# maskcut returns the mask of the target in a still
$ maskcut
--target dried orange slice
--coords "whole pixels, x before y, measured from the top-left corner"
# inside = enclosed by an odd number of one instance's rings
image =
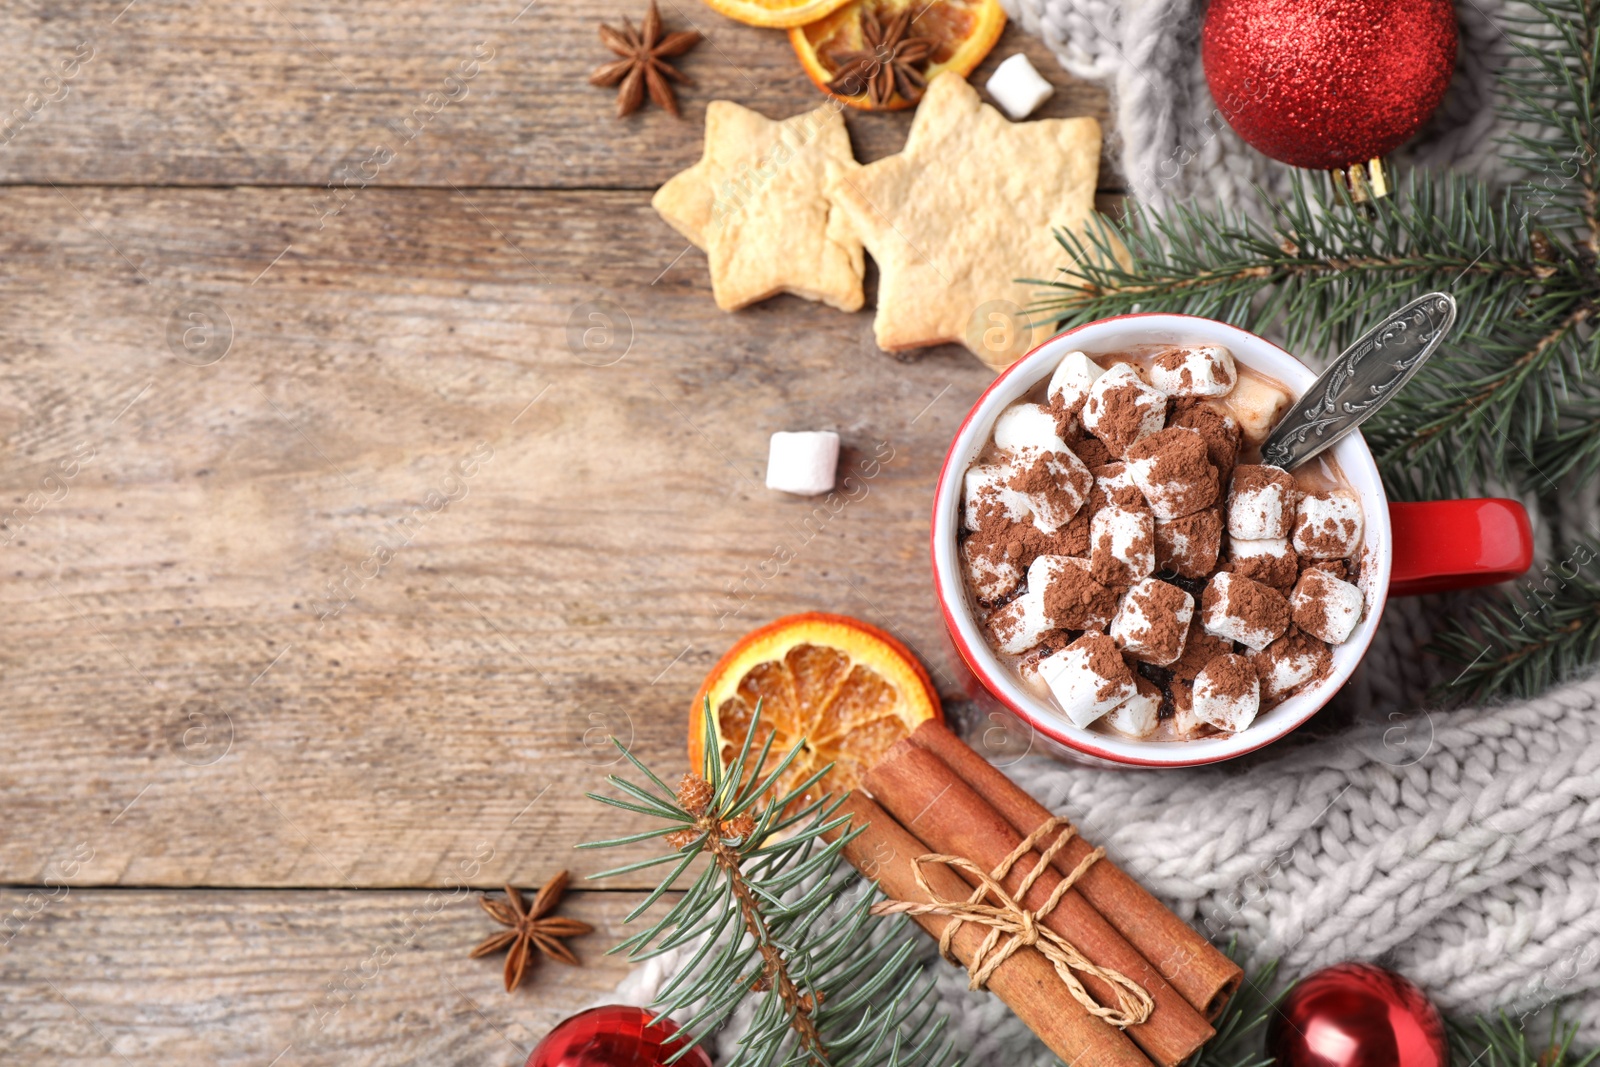
[[[900,14],[909,10],[913,16],[903,37],[910,39],[932,39],[931,51],[923,62],[924,47],[913,48],[915,74],[924,83],[947,69],[967,77],[992,49],[1007,22],[999,0],[854,0],[818,20],[789,30],[790,41],[807,75],[819,88],[853,107],[868,110],[898,110],[913,106],[916,100],[904,95],[905,77],[885,77],[885,83],[895,85],[894,91],[878,101],[866,90],[851,95],[828,88],[849,62],[849,56],[870,52],[888,55],[888,43],[869,40],[877,33],[892,26]]]
[[[691,709],[689,729],[690,766],[699,769],[706,746],[704,704],[709,697],[717,748],[725,765],[737,756],[759,700],[762,718],[752,745],[752,761],[769,735],[776,735],[763,772],[775,767],[798,741],[805,746],[781,777],[776,790],[782,794],[828,764],[835,766],[813,791],[839,793],[857,786],[868,768],[920,723],[943,716],[939,698],[922,666],[902,644],[877,628],[848,617],[819,612],[784,617],[745,636],[717,663],[703,683]]]
[[[839,8],[850,0],[705,0],[706,4],[717,12],[735,20],[749,25],[772,28],[789,28],[817,20]]]

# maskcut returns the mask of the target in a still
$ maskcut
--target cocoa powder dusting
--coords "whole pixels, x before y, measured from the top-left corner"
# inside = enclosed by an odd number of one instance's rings
[[[1074,451],[1084,463],[1092,470],[1112,462],[1115,458],[1105,444],[1093,435],[1085,433],[1079,442],[1072,446]]]
[[[1283,592],[1293,587],[1300,573],[1300,558],[1293,548],[1286,546],[1281,554],[1266,553],[1252,556],[1231,558],[1223,568],[1239,576],[1249,578]]]
[[[1197,431],[1183,427],[1168,427],[1131,445],[1125,454],[1128,461],[1153,460],[1149,482],[1174,490],[1169,493],[1168,509],[1175,517],[1187,515],[1213,505],[1218,499],[1219,485],[1217,467],[1210,461],[1206,442]]]
[[[1208,633],[1197,615],[1191,622],[1183,653],[1177,662],[1169,666],[1175,678],[1191,682],[1211,660],[1233,651],[1232,642]]]
[[[1176,587],[1160,581],[1156,581],[1132,591],[1127,595],[1138,607],[1148,622],[1143,631],[1131,635],[1149,651],[1131,655],[1157,663],[1169,663],[1177,659],[1184,647],[1189,625],[1177,622],[1188,595]]]
[[[1235,575],[1229,584],[1228,593],[1227,614],[1240,620],[1249,628],[1280,634],[1290,622],[1290,610],[1286,598],[1275,589],[1245,577]],[[1207,589],[1207,600],[1216,589],[1213,582]]]
[[[1136,486],[1130,483],[1123,485],[1114,485],[1108,493],[1105,484],[1122,477],[1126,470],[1125,462],[1113,462],[1091,469],[1094,483],[1089,495],[1089,506],[1092,512],[1112,505],[1130,509],[1143,509],[1146,505],[1145,498]]]
[[[1086,633],[1071,644],[1068,649],[1078,649],[1087,654],[1089,668],[1102,682],[1096,694],[1097,701],[1107,699],[1125,687],[1133,685],[1135,677],[1111,637],[1098,633]]]
[[[1176,519],[1156,523],[1156,559],[1158,569],[1193,579],[1207,578],[1215,570],[1221,547],[1223,526],[1220,510],[1212,508]]]
[[[1063,567],[1046,589],[1044,595],[1045,614],[1056,626],[1074,630],[1103,629],[1107,622],[1116,613],[1117,595],[1115,591],[1095,581],[1086,568],[1070,564]]]
[[[1237,460],[1242,435],[1236,421],[1202,398],[1184,397],[1174,399],[1168,422],[1171,426],[1183,427],[1197,431],[1206,445],[1208,459],[1217,470],[1221,484],[1227,484]]]
[[[1105,445],[1113,455],[1121,456],[1139,437],[1148,408],[1148,394],[1138,381],[1128,383],[1108,389],[1091,399],[1090,404],[1097,400],[1097,427],[1093,432]]]
[[[1257,691],[1258,679],[1253,663],[1246,656],[1229,653],[1215,658],[1208,663],[1204,670],[1214,692],[1219,696],[1229,700],[1242,699]]]

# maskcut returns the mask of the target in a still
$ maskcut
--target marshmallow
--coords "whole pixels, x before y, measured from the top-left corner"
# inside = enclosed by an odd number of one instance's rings
[[[1323,490],[1307,494],[1300,499],[1293,535],[1295,549],[1300,555],[1309,559],[1338,559],[1353,556],[1361,542],[1363,517],[1359,501],[1349,492]]]
[[[1027,498],[1008,487],[1008,483],[1014,473],[1008,465],[974,465],[966,471],[964,478],[964,526],[970,531],[977,531],[981,528],[983,515],[995,509],[1001,510],[1007,521],[1018,522],[1027,519],[1031,513]]]
[[[1054,403],[1058,403],[1069,411],[1075,411],[1087,398],[1091,385],[1106,372],[1082,351],[1073,351],[1064,356],[1052,375],[1047,387],[1047,396]]]
[[[1359,588],[1319,569],[1308,568],[1301,576],[1293,591],[1291,602],[1294,623],[1302,630],[1332,645],[1340,644],[1347,640],[1361,618],[1364,606],[1364,596]]]
[[[1220,572],[1213,576],[1203,592],[1201,602],[1202,622],[1208,633],[1260,650],[1285,633],[1290,620],[1289,606],[1282,594],[1268,586],[1229,572]]]
[[[1299,571],[1299,558],[1286,538],[1252,540],[1230,537],[1229,550],[1229,570],[1238,575],[1249,578],[1285,592],[1293,586]]]
[[[1104,716],[1103,722],[1119,733],[1136,738],[1145,738],[1154,734],[1159,725],[1159,714],[1161,703],[1161,692],[1152,684],[1143,678],[1135,677],[1136,694]]]
[[[976,597],[981,601],[994,602],[1008,596],[1021,584],[1022,572],[1015,562],[999,551],[984,552],[975,549],[969,539],[961,544],[961,553],[966,569],[967,580]]]
[[[1258,446],[1264,442],[1290,402],[1289,395],[1276,385],[1251,375],[1245,375],[1240,378],[1225,402],[1237,420],[1244,440],[1250,445]]]
[[[1230,480],[1240,447],[1241,435],[1238,422],[1220,401],[1195,398],[1179,398],[1173,402],[1172,415],[1167,424],[1195,430],[1206,443],[1208,458],[1218,471],[1219,485],[1227,485]]]
[[[1152,384],[1170,395],[1180,396],[1222,397],[1231,392],[1237,382],[1237,373],[1233,357],[1227,348],[1216,345],[1173,346],[1157,354],[1150,365],[1148,373]]]
[[[1235,468],[1227,500],[1227,530],[1232,537],[1253,540],[1285,538],[1289,535],[1294,520],[1297,495],[1293,478],[1280,468],[1263,465],[1241,465]]]
[[[1193,706],[1193,687],[1189,683],[1174,681],[1172,685],[1174,712],[1172,726],[1175,737],[1180,740],[1189,740],[1215,733],[1213,726],[1196,717]]]
[[[1120,648],[1131,657],[1164,667],[1178,660],[1182,655],[1195,604],[1192,595],[1180,588],[1152,578],[1145,578],[1135,583],[1122,598],[1108,633]]]
[[[1027,577],[1030,592],[1038,590],[1042,598],[1045,616],[1056,628],[1103,631],[1109,624],[1117,609],[1117,593],[1092,579],[1090,561],[1081,558],[1058,555],[1041,555],[1029,567]]]
[[[1083,729],[1137,693],[1134,677],[1111,638],[1103,634],[1089,633],[1080,637],[1064,649],[1040,661],[1037,669],[1072,724]]]
[[[1053,534],[1076,515],[1089,494],[1094,480],[1089,470],[1075,454],[1068,450],[1057,451],[1030,448],[1019,451],[1013,464],[1015,472],[1007,484],[1008,488],[1024,496],[1035,526],[1044,534]]]
[[[811,432],[776,432],[771,435],[766,480],[767,488],[803,496],[822,495],[834,489],[840,446],[839,434],[831,431]]]
[[[1181,427],[1170,427],[1136,441],[1126,452],[1126,474],[1148,502],[1157,520],[1178,518],[1211,506],[1216,502],[1219,490],[1217,471],[1209,460],[1205,441],[1197,431]]]
[[[1105,443],[1112,455],[1120,456],[1135,442],[1162,429],[1165,421],[1166,395],[1143,381],[1132,364],[1118,363],[1109,368],[1091,385],[1083,407],[1082,418],[1084,427]]]
[[[1088,501],[1094,512],[1113,505],[1131,509],[1140,509],[1146,506],[1145,498],[1129,475],[1127,464],[1122,462],[1114,462],[1092,469],[1094,484]]]
[[[1218,509],[1210,508],[1178,519],[1166,520],[1157,519],[1155,523],[1157,566],[1159,570],[1173,572],[1181,577],[1197,579],[1208,577],[1216,567],[1222,540],[1222,521]]]
[[[1053,86],[1038,73],[1024,53],[1016,53],[1000,63],[985,85],[988,92],[1013,121],[1020,121],[1030,114],[1054,92]]]
[[[1279,702],[1300,686],[1319,677],[1325,677],[1331,668],[1331,655],[1326,644],[1295,629],[1291,630],[1263,650],[1250,654],[1261,684],[1260,696],[1263,704],[1271,704]]]
[[[1030,588],[1027,592],[1000,608],[990,616],[986,624],[999,649],[1009,654],[1019,655],[1038,645],[1054,627],[1045,613],[1043,597],[1040,591]]]
[[[1222,730],[1235,733],[1248,727],[1255,719],[1260,706],[1259,683],[1252,662],[1242,655],[1228,654],[1212,660],[1196,677],[1192,697],[1192,710],[1194,717]]]
[[[1090,520],[1091,568],[1095,580],[1106,586],[1126,586],[1151,574],[1154,569],[1154,518],[1148,510],[1134,510],[1111,506],[1096,512]]]
[[[1041,405],[1020,401],[1006,408],[996,420],[993,432],[993,442],[997,448],[1015,453],[1031,450],[1042,450],[1056,452],[1070,452],[1069,445],[1061,438],[1055,416]]]

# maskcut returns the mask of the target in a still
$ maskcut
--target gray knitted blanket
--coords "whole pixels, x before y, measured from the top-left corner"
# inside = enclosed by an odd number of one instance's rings
[[[1220,767],[1153,773],[1084,770],[1033,756],[1005,770],[1051,809],[1072,818],[1123,867],[1219,943],[1237,935],[1249,966],[1279,958],[1287,979],[1344,959],[1378,960],[1415,979],[1446,1011],[1535,1011],[1562,999],[1588,1043],[1600,1040],[1600,678],[1568,685],[1529,702],[1429,714],[1417,712],[1435,680],[1415,655],[1449,602],[1425,598],[1391,602],[1364,667],[1336,701],[1333,718],[1351,724],[1333,736],[1292,738],[1264,753]],[[1014,19],[1045,40],[1071,74],[1108,83],[1113,93],[1116,138],[1109,146],[1137,199],[1158,209],[1178,201],[1253,211],[1252,185],[1285,190],[1289,171],[1246,147],[1216,115],[1197,56],[1201,0],[1004,0]],[[1475,0],[1458,8],[1462,37],[1457,76],[1443,108],[1420,137],[1396,156],[1404,165],[1447,166],[1510,181],[1497,156],[1491,72],[1505,43],[1494,24],[1506,0]],[[941,1004],[974,1065],[1046,1064],[1052,1058],[994,996],[967,991],[965,973],[935,961]],[[1542,561],[1550,539],[1600,531],[1595,484],[1569,487],[1555,531],[1535,526]],[[627,1001],[644,1004],[687,957],[669,954],[636,970],[618,991]],[[724,1053],[737,1041],[737,1024],[722,1039]]]

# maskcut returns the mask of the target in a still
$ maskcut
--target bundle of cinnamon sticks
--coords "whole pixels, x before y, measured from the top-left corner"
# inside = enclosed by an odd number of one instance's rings
[[[1065,1062],[1081,1067],[1176,1067],[1214,1035],[1211,1025],[1243,978],[1241,969],[1107,859],[1089,860],[1094,846],[1074,835],[1056,851],[1048,869],[1028,880],[1057,835],[1074,833],[1065,827],[1047,834],[997,881],[1026,910],[1046,909],[1038,921],[1072,944],[1096,968],[1126,976],[1148,993],[1153,1006],[1146,1019],[1118,1029],[1073,998],[1052,962],[1035,947],[1018,947],[987,975],[987,985]],[[893,900],[915,904],[968,900],[979,880],[959,866],[916,862],[931,853],[962,857],[986,872],[996,870],[1021,843],[1051,818],[1048,811],[937,721],[929,721],[896,746],[865,776],[865,789],[846,797],[842,811],[852,816],[851,829],[865,828],[844,849],[849,861]],[[947,914],[911,912],[916,922],[937,939],[951,923],[960,923],[948,944],[955,957],[968,967],[995,943],[988,928]],[[1117,990],[1092,971],[1079,976],[1081,985],[1101,1005],[1117,1004]],[[1078,876],[1052,909],[1047,901],[1075,871]]]

